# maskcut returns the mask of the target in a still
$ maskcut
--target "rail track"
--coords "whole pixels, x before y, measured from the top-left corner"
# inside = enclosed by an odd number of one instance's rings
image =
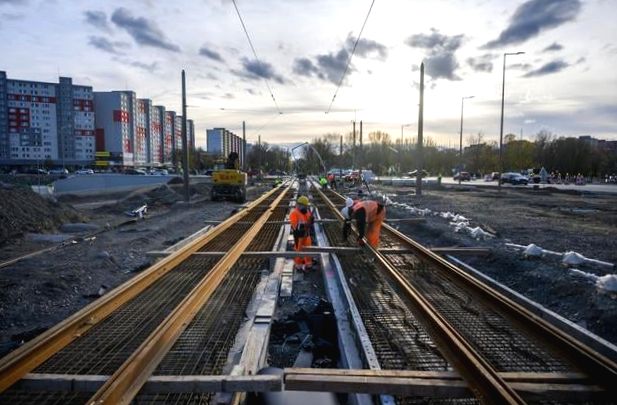
[[[499,403],[524,403],[526,398],[539,399],[544,391],[545,399],[573,400],[581,396],[602,401],[614,400],[617,377],[617,364],[531,313],[521,306],[475,279],[442,258],[385,223],[382,233],[382,247],[412,250],[411,254],[384,253],[367,246],[359,256],[340,254],[339,258],[381,366],[385,369],[412,370],[440,372],[455,370],[468,382],[476,398],[482,402]],[[338,210],[345,199],[335,191],[313,188],[321,218],[343,219]],[[323,225],[332,245],[348,247],[356,244],[341,237],[340,224],[330,222]],[[510,378],[525,375],[523,385]],[[559,397],[548,385],[564,390]],[[540,383],[535,389],[525,383]]]
[[[139,275],[2,359],[0,363],[0,403],[130,403],[138,394],[149,375],[220,374],[244,313],[263,268],[267,266],[267,258],[240,258],[244,251],[273,249],[278,234],[266,221],[284,219],[289,206],[290,188],[286,186],[273,189],[201,237],[184,246],[175,254],[163,259]],[[107,376],[104,383],[95,393],[50,391],[43,389],[20,389],[18,382],[29,373],[48,376]],[[160,396],[139,396],[140,403],[160,403]],[[223,252],[222,256],[199,255],[209,251]],[[204,394],[190,401],[202,402],[209,394]],[[172,397],[165,403],[176,402]]]
[[[270,191],[236,214],[163,258],[144,272],[0,360],[0,404],[210,404],[216,393],[261,392],[273,390],[296,390],[378,394],[374,402],[420,403],[446,399],[455,403],[612,402],[616,396],[617,366],[614,361],[585,345],[388,225],[383,226],[381,248],[354,249],[356,240],[342,238],[340,207],[344,197],[331,190],[310,189],[319,215],[320,239],[327,239],[330,251],[308,252],[340,267],[339,283],[348,286],[348,304],[357,309],[356,333],[365,333],[369,338],[355,345],[368,346],[379,364],[365,359],[364,369],[285,369],[282,377],[251,375],[266,362],[259,353],[267,343],[269,331],[268,311],[274,312],[279,282],[280,272],[264,272],[276,257],[288,264],[293,252],[284,252],[286,220],[296,187],[291,184]],[[255,301],[258,285],[265,286],[249,334],[241,338],[249,303]],[[245,339],[240,365],[247,369],[232,369],[233,346],[237,349],[238,339]],[[230,395],[225,402],[241,403],[243,395]],[[370,396],[357,396],[357,403],[370,403]]]

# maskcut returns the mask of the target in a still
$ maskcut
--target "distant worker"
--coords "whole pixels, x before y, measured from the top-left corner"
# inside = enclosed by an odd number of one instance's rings
[[[385,219],[386,210],[384,205],[372,200],[358,200],[354,201],[350,198],[346,198],[345,206],[341,211],[345,219],[343,235],[346,240],[351,232],[351,220],[355,219],[359,235],[358,242],[359,246],[364,246],[363,238],[365,235],[368,242],[373,248],[377,248],[379,244],[380,233],[382,225]]]
[[[309,209],[309,199],[305,196],[300,196],[296,202],[296,206],[289,216],[292,232],[294,239],[294,250],[297,252],[302,251],[305,246],[311,246],[312,242],[311,236],[314,219]],[[309,271],[312,267],[312,260],[310,256],[304,257],[296,256],[294,260],[296,270]]]
[[[322,189],[326,189],[327,187],[328,182],[325,177],[321,176],[319,180],[319,182],[321,186]]]
[[[334,190],[336,189],[336,179],[334,173],[329,173],[327,176],[327,178],[330,188]]]

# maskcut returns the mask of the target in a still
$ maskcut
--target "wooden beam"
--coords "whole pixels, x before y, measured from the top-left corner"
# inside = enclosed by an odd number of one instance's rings
[[[436,398],[460,397],[473,395],[466,384],[457,372],[450,371],[369,370],[290,368],[285,368],[283,375],[213,375],[165,376],[151,376],[145,383],[141,392],[166,394],[170,393],[243,392],[262,392],[288,390],[314,391],[422,396]],[[607,391],[591,383],[587,376],[577,373],[518,372],[503,372],[499,375],[509,383],[511,387],[527,400],[544,400],[548,399],[581,401],[593,399],[609,399]],[[78,375],[28,374],[15,385],[17,389],[33,391],[72,392],[95,392],[111,377],[107,375]]]
[[[248,258],[292,258],[301,256],[302,257],[319,257],[321,253],[317,252],[302,251],[304,252],[286,251],[254,251],[252,252],[243,252],[241,257]],[[193,255],[200,256],[223,257],[227,252],[214,251],[209,252],[194,252]],[[170,252],[160,251],[150,251],[145,254],[150,256],[159,257],[163,257],[171,254]]]
[[[151,376],[144,385],[141,392],[148,393],[194,393],[227,392],[231,393],[239,391],[254,392],[280,391],[282,387],[282,377],[278,375],[254,375],[250,376],[238,375],[190,375],[188,376]],[[96,392],[109,379],[110,375],[72,375],[38,374],[31,373],[27,375],[14,386],[18,389],[29,391],[76,392]]]

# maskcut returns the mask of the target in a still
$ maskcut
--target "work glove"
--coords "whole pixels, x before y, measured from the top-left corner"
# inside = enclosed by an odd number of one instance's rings
[[[343,227],[343,237],[345,240],[348,239],[348,238],[351,233],[351,225],[350,221],[345,221]]]
[[[357,245],[361,247],[365,246],[365,243],[363,238],[358,238],[357,243],[359,244]]]

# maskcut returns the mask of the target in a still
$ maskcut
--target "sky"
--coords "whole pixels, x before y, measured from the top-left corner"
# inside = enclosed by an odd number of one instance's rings
[[[417,136],[420,64],[425,62],[424,136],[443,146],[458,146],[462,97],[474,96],[464,102],[464,144],[481,131],[487,141],[498,140],[504,52],[526,52],[506,58],[504,131],[530,140],[542,129],[560,136],[590,135],[607,140],[617,138],[617,0],[295,0],[235,0],[258,58],[252,51],[232,0],[157,1],[153,0],[73,0],[0,0],[0,68],[11,78],[57,82],[58,76],[72,76],[75,84],[92,85],[95,91],[132,89],[141,98],[151,98],[155,104],[181,111],[180,71],[187,70],[188,116],[195,121],[198,145],[205,146],[205,128],[225,127],[240,135],[242,120],[246,121],[248,139],[277,144],[300,142],[331,133],[343,134],[351,131],[353,120],[363,121],[364,133],[379,130],[387,132],[395,139]],[[373,5],[359,40],[358,36],[372,3]]]

